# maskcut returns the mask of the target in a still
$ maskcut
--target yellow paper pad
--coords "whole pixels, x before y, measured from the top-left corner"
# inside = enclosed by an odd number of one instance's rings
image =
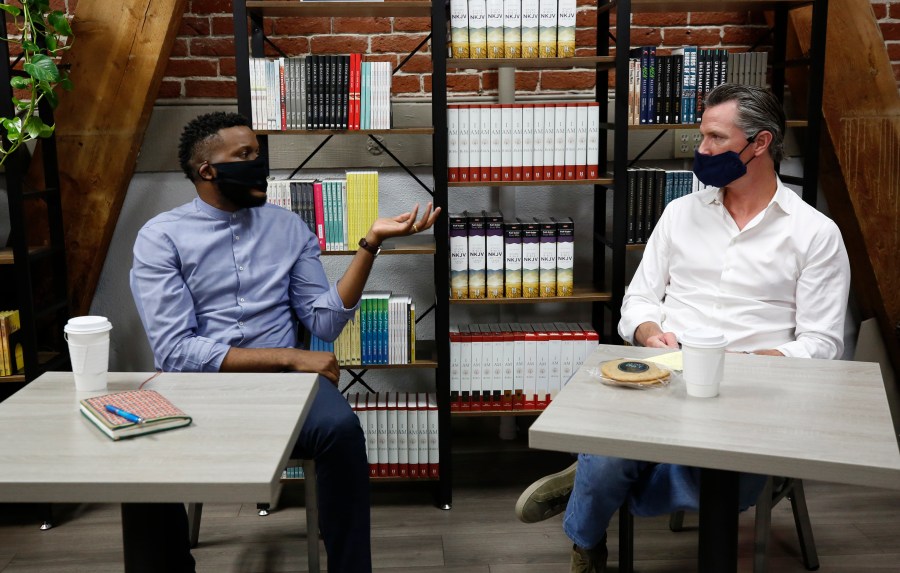
[[[683,371],[682,351],[676,351],[668,353],[645,358],[638,360],[649,360],[672,370]]]

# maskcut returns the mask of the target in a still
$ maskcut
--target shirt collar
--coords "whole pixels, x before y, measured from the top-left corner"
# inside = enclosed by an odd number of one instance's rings
[[[202,212],[215,219],[223,221],[227,221],[231,220],[234,213],[219,209],[203,201],[201,198],[197,197],[193,201],[194,206],[198,211]]]
[[[797,199],[796,194],[781,181],[780,177],[776,173],[776,191],[768,206],[767,204],[766,210],[775,203],[785,214],[791,215],[794,207],[794,203]],[[723,204],[723,190],[720,188],[714,188],[710,187],[698,192],[699,198],[703,204]]]

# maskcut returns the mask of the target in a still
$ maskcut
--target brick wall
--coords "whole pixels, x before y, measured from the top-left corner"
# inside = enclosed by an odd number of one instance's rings
[[[894,75],[898,82],[898,86],[900,86],[900,0],[882,1],[872,0],[872,6],[888,51],[889,58],[891,59]]]

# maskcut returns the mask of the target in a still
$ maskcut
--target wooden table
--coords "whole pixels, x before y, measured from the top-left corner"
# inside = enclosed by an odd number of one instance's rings
[[[606,386],[588,375],[587,370],[610,358],[647,357],[664,351],[643,348],[600,345],[558,396],[529,429],[529,444],[533,448],[621,457],[664,463],[674,463],[704,468],[702,482],[699,567],[701,571],[735,571],[737,551],[737,471],[887,488],[900,489],[900,449],[893,429],[879,366],[873,363],[803,359],[736,354],[726,354],[724,378],[718,398],[689,398],[680,375],[666,389],[638,390]]]
[[[272,502],[277,498],[280,478],[317,389],[317,375],[309,374],[162,373],[143,387],[157,390],[194,419],[190,426],[113,442],[79,412],[79,400],[106,392],[76,393],[72,373],[52,372],[43,375],[0,404],[0,502]],[[109,392],[136,388],[153,373],[109,373]]]

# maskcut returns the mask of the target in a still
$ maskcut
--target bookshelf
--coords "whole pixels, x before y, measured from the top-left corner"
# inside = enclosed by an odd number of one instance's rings
[[[613,123],[605,126],[605,131],[611,131],[613,140],[612,185],[607,187],[612,196],[612,220],[616,222],[627,221],[627,169],[632,161],[629,155],[629,132],[690,128],[698,125],[676,124],[628,125],[628,61],[631,44],[630,22],[633,13],[683,11],[702,12],[771,11],[775,17],[772,30],[773,48],[770,62],[772,91],[784,103],[785,68],[806,65],[809,70],[805,109],[809,110],[806,119],[788,118],[786,129],[802,129],[801,154],[803,161],[803,175],[799,177],[782,175],[784,182],[802,186],[802,199],[815,207],[818,181],[818,152],[821,127],[822,94],[824,75],[825,31],[827,20],[827,0],[691,0],[680,2],[665,2],[661,0],[601,0],[598,10],[598,29],[610,28],[609,10],[600,10],[615,3],[616,16],[615,37],[615,96],[612,106]],[[616,330],[627,280],[626,252],[642,253],[643,245],[627,244],[625,224],[614,223],[610,234],[601,233],[596,237],[595,256],[611,257],[610,275],[606,275],[606,267],[598,261],[597,266],[601,273],[600,282],[611,286],[611,298],[604,304],[609,316],[603,321],[611,326],[608,341],[622,342]],[[811,47],[808,56],[801,61],[787,61],[786,56],[789,11],[811,5],[812,9]],[[594,220],[606,221],[606,203],[600,200]],[[598,55],[609,55],[610,44],[598,42]],[[607,84],[609,69],[599,70],[598,83]],[[601,149],[601,171],[605,161],[605,150]]]
[[[40,165],[31,166],[32,156],[24,146],[7,158],[3,168],[9,208],[9,242],[0,252],[0,310],[18,310],[21,327],[12,337],[12,342],[21,344],[24,366],[11,375],[0,376],[0,399],[49,370],[67,369],[69,357],[63,335],[63,328],[69,316],[65,244],[55,138],[40,139]],[[6,12],[0,12],[0,58],[4,63],[0,67],[0,114],[7,118],[15,116],[10,78],[22,71],[12,69],[8,45]],[[39,115],[46,124],[53,125],[53,110],[44,98],[39,104]]]
[[[232,4],[233,13],[238,111],[247,117],[251,117],[251,97],[249,57],[262,57],[265,53],[265,44],[274,45],[265,35],[265,19],[275,17],[318,18],[346,17],[350,18],[371,17],[430,17],[436,23],[431,36],[431,53],[436,54],[446,51],[443,4],[420,0],[375,2],[301,2],[282,0],[235,0]],[[447,364],[436,341],[418,340],[416,346],[416,360],[409,364],[357,364],[340,366],[353,377],[349,389],[370,370],[432,370],[435,374],[434,392],[438,399],[440,478],[394,478],[372,477],[377,482],[430,481],[435,482],[438,507],[449,509],[451,501],[450,437],[448,391],[442,389],[441,364]],[[439,120],[430,125],[385,129],[342,130],[330,129],[310,129],[281,131],[255,130],[259,137],[261,154],[268,157],[268,136],[276,135],[283,136],[325,135],[330,137],[349,137],[374,142],[395,158],[374,136],[380,135],[403,136],[431,136],[435,150],[446,143],[446,124],[440,122],[445,104],[441,99],[446,86],[435,82],[433,89],[435,97],[431,115]],[[389,256],[434,257],[434,284],[447,284],[448,278],[441,275],[446,257],[445,247],[430,234],[391,239],[384,242],[379,257]],[[447,330],[446,323],[440,320],[447,315],[445,297],[436,296],[433,308],[419,310],[417,319],[434,311],[436,337]],[[442,200],[440,185],[436,182],[435,189],[430,189],[413,176],[427,192],[433,194],[435,206],[446,204],[446,187]],[[322,256],[352,256],[357,251],[345,250],[323,251]],[[443,215],[435,225],[435,236],[439,235]],[[435,160],[434,173],[439,173],[440,161]],[[411,170],[395,159],[412,177]],[[311,156],[300,162],[299,171]],[[441,64],[435,59],[435,70]]]

